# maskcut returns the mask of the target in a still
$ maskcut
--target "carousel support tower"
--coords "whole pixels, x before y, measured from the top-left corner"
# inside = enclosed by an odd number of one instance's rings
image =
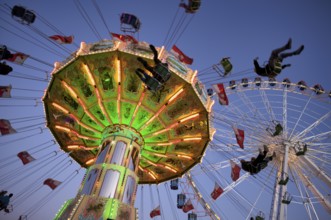
[[[213,101],[209,98],[203,85],[197,78],[197,72],[190,69],[161,47],[157,49],[160,60],[166,60],[170,71],[170,79],[163,85],[162,89],[155,92],[148,89],[134,71],[138,68],[143,69],[152,76],[137,59],[139,57],[145,60],[150,66],[154,66],[153,53],[146,42],[127,42],[107,40],[90,44],[82,43],[80,48],[63,62],[56,62],[49,85],[43,98],[47,124],[62,150],[66,151],[78,163],[87,170],[76,197],[66,201],[54,219],[122,219],[129,220],[138,219],[137,212],[134,206],[137,184],[156,184],[180,177],[198,163],[200,163],[206,149],[215,131],[209,120]]]

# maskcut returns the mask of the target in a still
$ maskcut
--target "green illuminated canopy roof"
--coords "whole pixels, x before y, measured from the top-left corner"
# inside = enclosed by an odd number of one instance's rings
[[[202,84],[196,79],[196,73],[181,63],[177,59],[162,48],[157,48],[162,58],[167,60],[171,73],[170,80],[166,82],[164,89],[156,93],[147,90],[142,82],[135,73],[136,68],[143,68],[142,64],[136,60],[138,56],[143,57],[149,64],[153,66],[152,53],[146,43],[133,44],[116,41],[104,41],[89,45],[86,45],[53,70],[53,76],[44,97],[44,103],[48,126],[62,149],[67,152],[72,151],[71,156],[80,164],[85,167],[89,166],[97,154],[103,131],[106,127],[117,125],[125,125],[137,131],[143,138],[138,177],[139,175],[140,183],[149,183],[160,182],[180,176],[200,161],[213,133],[209,123],[209,113],[212,103],[206,94]],[[153,179],[149,173],[153,174],[157,179]]]

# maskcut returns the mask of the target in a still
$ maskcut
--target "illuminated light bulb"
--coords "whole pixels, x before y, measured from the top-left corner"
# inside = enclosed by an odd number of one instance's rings
[[[117,73],[118,83],[122,82],[121,81],[121,64],[119,59],[117,59],[116,62],[116,69]]]
[[[84,70],[85,68],[86,74],[87,74],[91,84],[94,86],[96,85],[95,81],[91,72],[89,68],[86,64],[83,64]]]
[[[170,103],[180,95],[184,90],[182,87],[181,89],[176,92],[168,101],[168,103]]]
[[[68,90],[72,97],[73,98],[77,99],[78,97],[78,96],[74,90],[64,81],[62,81],[63,86],[67,89],[68,89]]]
[[[197,74],[197,70],[195,70],[192,75],[191,78],[191,85],[193,83],[194,79],[195,78]]]
[[[57,109],[67,114],[69,114],[69,111],[65,109],[65,108],[54,102],[52,102],[52,105]]]
[[[187,141],[196,140],[200,140],[203,138],[199,137],[193,137],[189,138],[183,138],[183,141]]]
[[[149,175],[155,180],[156,180],[156,178],[152,172],[148,172]]]
[[[57,125],[55,125],[55,128],[61,130],[68,132],[71,132],[71,129],[61,126]]]
[[[178,154],[177,156],[180,158],[190,159],[191,161],[192,157],[186,155],[182,155]]]
[[[93,159],[95,158],[91,159],[85,162],[86,165],[92,164],[93,163],[95,159]]]
[[[180,120],[179,122],[181,123],[191,119],[194,118],[198,117],[199,115],[199,113],[197,113],[192,115],[191,115],[185,118]]]
[[[174,169],[166,165],[164,167],[169,170],[175,173],[177,173],[177,170]]]
[[[81,147],[78,145],[69,145],[68,144],[67,149],[77,149]]]

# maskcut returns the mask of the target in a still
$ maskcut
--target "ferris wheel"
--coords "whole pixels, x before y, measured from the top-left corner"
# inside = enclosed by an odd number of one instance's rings
[[[215,104],[212,115],[213,124],[217,129],[201,164],[194,167],[190,173],[179,180],[181,189],[177,195],[177,203],[183,203],[183,197],[190,198],[190,202],[195,201],[194,207],[200,207],[200,211],[196,212],[201,219],[228,219],[229,213],[236,214],[238,219],[289,219],[298,212],[305,212],[308,219],[319,219],[322,211],[330,212],[330,197],[329,193],[330,181],[328,174],[330,170],[329,159],[330,149],[327,147],[330,141],[330,106],[331,102],[330,95],[326,93],[320,85],[308,86],[302,81],[294,84],[287,79],[279,82],[273,79],[265,80],[257,78],[250,80],[238,80],[239,83],[230,83],[224,86],[229,105]],[[267,146],[270,152],[275,152],[274,158],[264,167],[260,167],[253,171],[241,171],[235,182],[233,178],[233,169],[231,162],[240,166],[240,159],[250,160],[258,155],[263,146]],[[243,147],[239,147],[234,128],[244,131]],[[137,196],[145,195],[142,187]],[[281,124],[282,130],[277,132],[277,125]],[[215,97],[216,101],[220,99]]]
[[[6,113],[1,119],[1,144],[4,150],[1,156],[1,168],[0,189],[15,190],[15,196],[5,215],[15,214],[20,219],[33,219],[41,208],[57,209],[55,219],[112,219],[186,219],[190,220],[215,219],[291,219],[297,212],[304,213],[307,219],[319,219],[331,212],[330,191],[331,96],[318,84],[310,86],[303,81],[294,84],[289,78],[279,82],[275,79],[247,78],[225,81],[233,76],[229,57],[221,59],[222,68],[214,64],[213,69],[219,72],[218,78],[210,82],[200,73],[187,67],[194,61],[174,46],[170,52],[163,46],[153,48],[146,42],[137,40],[134,35],[140,29],[140,21],[134,15],[124,14],[121,18],[122,28],[132,35],[111,34],[114,39],[88,43],[83,42],[74,50],[63,49],[71,54],[51,66],[34,57],[15,53],[15,59],[10,59],[20,66],[10,70],[7,64],[1,63],[8,71],[5,75],[19,79],[1,85],[1,107]],[[169,66],[171,74],[155,79],[163,79],[161,87],[158,81],[141,81],[136,74],[136,69],[155,62],[155,51]],[[32,25],[37,18],[34,12],[16,5],[13,16],[23,25]],[[38,71],[41,63],[47,65],[46,78],[28,74],[17,73],[16,68],[24,71],[28,68]],[[74,43],[73,36],[54,35],[46,38],[61,45]],[[193,13],[200,7],[200,1],[189,1],[189,5],[183,7]],[[244,169],[243,161],[250,162],[255,165]],[[2,47],[3,56],[13,48]],[[31,60],[38,61],[39,65],[28,65]],[[60,201],[58,205],[48,205],[55,200]],[[255,162],[263,154],[262,163]],[[66,195],[70,186],[72,195]]]

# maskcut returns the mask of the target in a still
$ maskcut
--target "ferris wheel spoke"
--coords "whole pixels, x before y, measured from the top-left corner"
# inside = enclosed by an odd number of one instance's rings
[[[312,98],[312,93],[309,97],[309,98],[305,104],[305,105],[302,110],[299,117],[297,119],[293,128],[289,137],[289,139],[291,139],[293,134],[294,134],[294,132],[296,128],[301,120],[301,119],[304,114],[304,113],[306,110]]]
[[[298,134],[294,136],[294,139],[299,140],[303,138],[306,134],[310,132],[319,125],[331,116],[331,111],[330,111],[318,119],[313,123],[305,129]],[[309,137],[309,138],[313,138],[311,137],[313,136]],[[328,132],[327,132],[325,133],[330,133]]]
[[[307,167],[313,172],[314,176],[316,176],[320,178],[320,180],[324,181],[328,186],[329,187],[331,187],[331,178],[322,170],[310,159],[306,157],[301,157],[300,160],[301,164],[302,162],[304,166],[302,167]]]
[[[252,118],[254,120],[258,120],[264,122],[268,121],[261,113],[252,102],[247,96],[245,93],[238,93],[240,94],[239,97],[241,98],[242,102],[246,104],[247,108],[251,110],[250,111],[252,114],[252,116],[248,118]],[[256,123],[256,124],[261,125],[260,123]]]
[[[260,92],[261,94],[262,100],[266,110],[268,113],[270,120],[271,121],[276,120],[275,114],[274,114],[272,106],[271,106],[267,95],[266,94],[265,90],[261,90]]]
[[[314,140],[312,141],[321,141],[331,137],[331,131],[329,131],[315,135],[310,136],[300,139],[303,141],[308,141],[312,139]]]

